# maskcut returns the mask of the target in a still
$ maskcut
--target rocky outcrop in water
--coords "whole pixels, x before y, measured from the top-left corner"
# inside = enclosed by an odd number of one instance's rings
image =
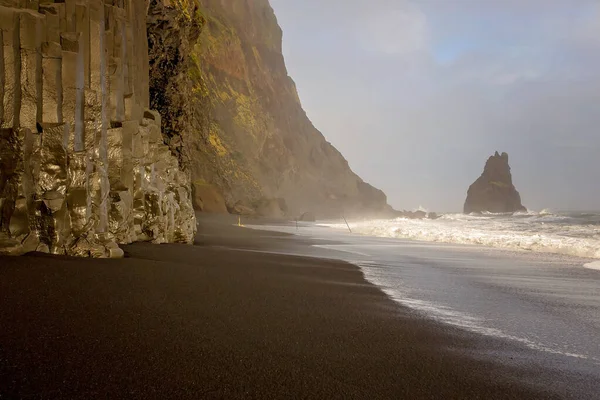
[[[425,211],[420,210],[414,211],[409,211],[403,210],[405,211],[398,211],[393,214],[393,216],[397,218],[416,219],[437,219],[438,217],[436,213],[429,213]]]
[[[192,204],[189,175],[183,171],[177,158],[163,140],[160,114],[149,110],[149,60],[146,29],[148,0],[80,0],[44,1],[0,0],[0,173],[0,252],[15,254],[37,251],[80,256],[117,257],[123,254],[117,244],[137,241],[190,243],[194,238],[196,226]]]
[[[282,33],[268,0],[199,0],[199,13],[206,23],[191,56],[194,62],[188,71],[195,93],[194,119],[195,135],[186,139],[192,162],[190,166],[194,182],[207,182],[220,189],[230,210],[241,209],[240,204],[261,205],[274,199],[284,199],[287,207],[286,215],[294,217],[310,210],[321,218],[329,216],[375,215],[390,211],[385,194],[365,182],[352,171],[344,158],[313,125],[302,108],[294,82],[288,74],[282,53]]]
[[[526,211],[526,209],[521,203],[521,198],[519,193],[513,185],[508,153],[496,154],[489,158],[485,166],[483,174],[470,186],[464,208],[465,213],[481,212],[506,213],[521,211]]]

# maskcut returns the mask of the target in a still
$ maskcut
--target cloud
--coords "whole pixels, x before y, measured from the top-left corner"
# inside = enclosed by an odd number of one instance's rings
[[[344,155],[359,175],[384,190],[395,208],[412,208],[421,204],[431,210],[460,210],[469,184],[480,174],[487,157],[497,150],[510,153],[515,182],[527,206],[533,209],[597,209],[600,196],[600,133],[600,3],[596,0],[418,0],[277,0],[276,10],[285,34],[286,58],[290,72],[298,84],[302,101],[315,125]]]
[[[391,9],[375,9],[370,11],[363,17],[359,19],[359,26],[357,30],[361,46],[368,51],[375,51],[390,55],[408,55],[427,50],[429,46],[429,31],[426,17],[421,10],[409,2],[400,1]]]
[[[588,42],[597,46],[600,46],[600,4],[596,4],[592,6],[590,12],[585,15],[583,19],[579,32],[581,40]]]

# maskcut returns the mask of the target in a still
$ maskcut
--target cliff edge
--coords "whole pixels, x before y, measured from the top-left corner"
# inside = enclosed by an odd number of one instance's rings
[[[282,53],[282,31],[268,0],[199,0],[199,13],[206,23],[192,54],[193,63],[188,72],[195,91],[195,117],[196,135],[188,143],[191,162],[192,182],[198,191],[208,186],[217,187],[222,193],[228,208],[234,211],[247,208],[260,209],[262,204],[283,204],[289,216],[297,216],[310,211],[321,217],[347,215],[376,215],[390,210],[384,193],[365,182],[353,172],[344,158],[313,125],[302,108],[294,82],[288,74]]]
[[[528,210],[521,203],[521,198],[519,193],[513,184],[508,154],[504,153],[500,154],[497,152],[487,160],[484,170],[481,176],[470,186],[464,208],[465,213],[481,212],[506,213]]]

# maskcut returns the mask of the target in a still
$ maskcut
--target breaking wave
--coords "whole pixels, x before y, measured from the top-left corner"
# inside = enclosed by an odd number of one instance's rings
[[[506,249],[561,254],[580,257],[600,259],[600,213],[552,213],[549,209],[538,212],[524,212],[512,214],[447,214],[436,220],[425,219],[419,220],[400,218],[389,220],[373,220],[349,223],[353,232],[371,236],[399,238],[435,242],[480,245]],[[345,224],[326,224],[331,227],[345,229]]]
[[[584,265],[584,267],[589,269],[600,270],[600,261],[596,262],[589,263]]]

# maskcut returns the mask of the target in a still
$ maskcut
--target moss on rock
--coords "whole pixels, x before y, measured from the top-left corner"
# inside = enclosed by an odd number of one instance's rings
[[[192,135],[185,140],[191,152],[190,167],[194,179],[201,179],[214,185],[221,190],[230,209],[241,202],[256,204],[264,199],[285,199],[291,214],[309,211],[330,215],[386,211],[389,207],[384,194],[365,183],[350,169],[347,162],[311,123],[301,106],[295,84],[288,75],[282,52],[282,32],[268,0],[197,0],[198,6],[194,8],[196,17],[201,19],[202,33],[195,45],[186,49],[189,53],[186,76],[190,81],[193,108]],[[190,0],[178,0],[184,21],[191,14]]]

